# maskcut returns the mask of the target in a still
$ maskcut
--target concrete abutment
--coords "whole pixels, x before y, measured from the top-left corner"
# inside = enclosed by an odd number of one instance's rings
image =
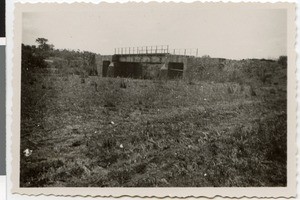
[[[160,54],[135,54],[117,55],[119,54],[111,55],[97,55],[96,61],[97,67],[98,75],[104,77],[115,77],[138,78],[144,79],[167,78],[169,79],[182,78],[185,76],[186,71],[188,67],[188,58],[192,56],[174,55],[166,53],[162,53]]]

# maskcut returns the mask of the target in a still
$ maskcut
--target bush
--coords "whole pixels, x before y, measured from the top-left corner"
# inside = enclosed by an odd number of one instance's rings
[[[286,67],[287,65],[287,56],[280,56],[278,60],[278,63],[281,64],[281,65]]]
[[[39,51],[35,46],[31,46],[22,44],[22,55],[21,59],[22,73],[26,73],[26,71],[31,70],[34,68],[45,68],[47,65],[44,60],[44,58]]]

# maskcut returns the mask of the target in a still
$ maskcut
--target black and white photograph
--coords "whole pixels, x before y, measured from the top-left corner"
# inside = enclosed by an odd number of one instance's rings
[[[101,4],[91,11],[64,11],[60,9],[48,11],[22,11],[20,50],[21,57],[20,70],[20,87],[19,180],[19,188],[63,188],[67,187],[126,188],[166,188],[279,187],[288,187],[288,102],[289,58],[288,43],[289,9],[280,8],[256,7],[251,3],[241,7],[234,5],[230,7],[221,3],[210,8],[201,3],[196,4],[172,3],[128,3],[124,4]]]

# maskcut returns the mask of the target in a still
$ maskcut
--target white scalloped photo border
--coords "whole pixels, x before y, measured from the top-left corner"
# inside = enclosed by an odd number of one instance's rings
[[[96,9],[100,1],[92,1],[97,4],[87,3],[80,3],[73,1],[53,1],[49,0],[46,2],[58,2],[61,4],[47,3],[38,3],[34,0],[30,2],[19,0],[20,3],[13,4],[14,12],[7,16],[8,23],[7,24],[7,104],[7,166],[8,172],[7,176],[8,184],[7,193],[16,194],[33,196],[37,196],[42,195],[43,199],[47,196],[82,197],[135,197],[178,198],[212,198],[231,197],[242,198],[242,197],[289,198],[295,197],[296,191],[296,94],[296,53],[295,49],[296,41],[296,26],[295,21],[296,17],[295,4],[287,3],[278,3],[274,4],[266,3],[251,3],[251,6],[255,6],[258,8],[283,8],[288,10],[288,65],[292,67],[288,67],[288,167],[288,187],[263,187],[239,188],[235,187],[231,188],[70,188],[19,188],[19,168],[20,120],[20,63],[21,58],[20,54],[21,34],[21,13],[25,11],[50,11],[57,10],[57,6],[61,9],[91,10]],[[221,3],[224,7],[237,6],[248,6],[249,4],[244,1],[241,3],[229,3],[225,4]],[[204,3],[205,6],[215,6],[220,3]],[[79,1],[82,2],[92,2],[90,1]],[[121,1],[112,1],[116,3]],[[183,1],[174,1],[178,3]],[[239,1],[230,1],[233,2],[241,2]],[[9,27],[12,23],[13,27]],[[62,3],[67,2],[72,4]],[[157,2],[151,2],[152,4]]]

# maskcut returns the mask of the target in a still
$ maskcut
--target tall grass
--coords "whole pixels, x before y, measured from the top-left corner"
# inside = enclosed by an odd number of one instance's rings
[[[81,82],[81,77],[76,75],[62,76],[47,75],[37,72],[26,75],[24,80],[22,74],[21,168],[20,183],[22,187],[62,186],[133,187],[202,187],[213,186],[217,187],[246,186],[286,186],[286,132],[286,90],[283,90],[284,82],[279,80],[278,75],[274,76],[271,82],[276,80],[279,84],[270,84],[266,81],[263,87],[243,80],[235,81],[239,75],[234,75],[231,81],[218,81],[212,77],[205,80],[193,79],[192,83],[188,80],[141,80],[114,78],[85,77],[85,83]],[[22,154],[25,148],[33,149],[32,155],[27,157]]]

